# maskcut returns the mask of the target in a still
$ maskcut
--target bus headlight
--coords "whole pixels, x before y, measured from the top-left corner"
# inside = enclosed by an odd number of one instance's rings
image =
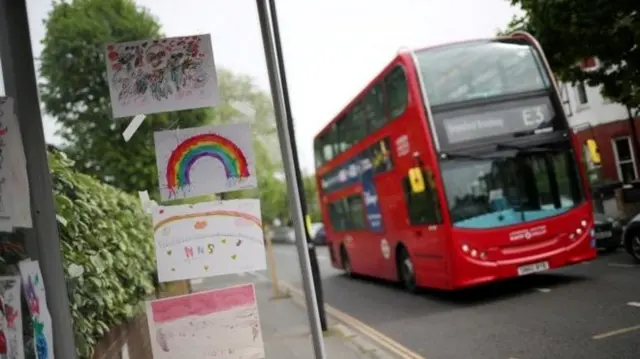
[[[471,247],[467,244],[462,244],[461,247],[462,251],[467,254],[474,258],[478,258],[478,257],[483,260],[487,260],[487,253],[476,249]]]
[[[581,222],[581,226],[585,228],[587,227],[588,223],[586,220],[582,220]]]

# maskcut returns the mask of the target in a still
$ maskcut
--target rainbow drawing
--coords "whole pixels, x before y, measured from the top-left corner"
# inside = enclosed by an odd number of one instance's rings
[[[245,219],[256,225],[258,228],[262,228],[262,224],[261,219],[251,214],[239,211],[227,210],[214,210],[210,211],[196,213],[192,213],[180,215],[175,215],[162,220],[154,224],[154,232],[158,232],[159,229],[169,224],[177,221],[191,219],[196,218],[221,216],[226,217],[233,217]]]
[[[206,133],[190,137],[183,141],[172,151],[166,166],[166,181],[168,189],[173,190],[187,186],[191,184],[190,177],[190,171],[198,160],[205,157],[216,158],[223,164],[227,179],[234,178],[248,178],[250,174],[248,162],[246,157],[240,148],[234,143],[225,137],[212,133]]]

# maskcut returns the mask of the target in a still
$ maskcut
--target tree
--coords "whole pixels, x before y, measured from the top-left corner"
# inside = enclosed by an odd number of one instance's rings
[[[157,21],[146,9],[138,8],[133,0],[74,0],[70,2],[55,2],[47,20],[40,70],[44,81],[41,87],[41,95],[47,112],[61,124],[59,133],[64,141],[63,149],[74,162],[77,169],[131,193],[144,189],[157,193],[158,183],[153,136],[154,131],[176,127],[187,128],[212,123],[224,123],[243,117],[252,122],[257,145],[268,149],[259,153],[272,153],[268,147],[274,145],[268,140],[274,136],[273,113],[269,96],[256,88],[250,78],[243,76],[236,76],[229,71],[219,70],[218,75],[222,104],[214,109],[190,110],[150,115],[130,141],[125,143],[120,136],[128,124],[128,119],[113,120],[111,110],[104,55],[105,44],[164,37]],[[278,160],[271,157],[259,158],[260,173],[269,173]],[[256,113],[248,117],[244,115],[233,106],[238,102],[249,103]]]
[[[638,44],[640,37],[640,9],[637,0],[618,0],[614,1],[600,0],[583,1],[579,0],[509,0],[512,5],[521,7],[524,12],[524,16],[514,18],[503,33],[519,30],[527,31],[537,38],[544,50],[554,72],[561,80],[574,83],[584,81],[591,86],[601,86],[603,96],[620,103],[631,109],[638,109],[640,105],[640,48]],[[596,57],[601,63],[600,68],[594,71],[585,72],[580,69],[579,63],[590,57]]]

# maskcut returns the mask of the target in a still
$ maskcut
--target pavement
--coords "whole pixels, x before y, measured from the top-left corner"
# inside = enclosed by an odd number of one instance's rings
[[[282,359],[313,359],[314,355],[307,312],[303,304],[303,297],[295,294],[291,295],[285,290],[278,296],[273,295],[271,282],[266,278],[266,273],[260,272],[200,279],[191,281],[193,292],[245,284],[250,282],[254,284],[263,338],[267,359],[273,358]],[[329,328],[323,335],[326,359],[391,359],[396,358],[377,346],[372,342],[358,335],[347,326],[332,318],[328,318]]]
[[[362,332],[382,348],[405,352],[404,358],[453,359],[533,359],[552,358],[601,359],[637,359],[640,355],[640,267],[622,250],[612,254],[602,255],[595,261],[454,294],[431,291],[415,294],[405,292],[394,284],[365,278],[348,278],[331,266],[326,248],[318,247],[318,258],[327,310],[338,318],[352,320],[354,330]],[[278,244],[274,249],[278,277],[285,286],[300,288],[300,271],[295,246]]]

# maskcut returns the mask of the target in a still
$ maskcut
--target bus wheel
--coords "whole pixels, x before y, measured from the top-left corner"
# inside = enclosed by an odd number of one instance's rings
[[[342,266],[344,270],[348,276],[352,276],[353,274],[351,264],[345,247],[341,245],[340,252]]]
[[[416,284],[415,271],[413,263],[406,249],[402,248],[399,251],[397,259],[398,263],[397,263],[399,275],[399,278],[404,288],[410,292],[415,292],[417,288]]]

